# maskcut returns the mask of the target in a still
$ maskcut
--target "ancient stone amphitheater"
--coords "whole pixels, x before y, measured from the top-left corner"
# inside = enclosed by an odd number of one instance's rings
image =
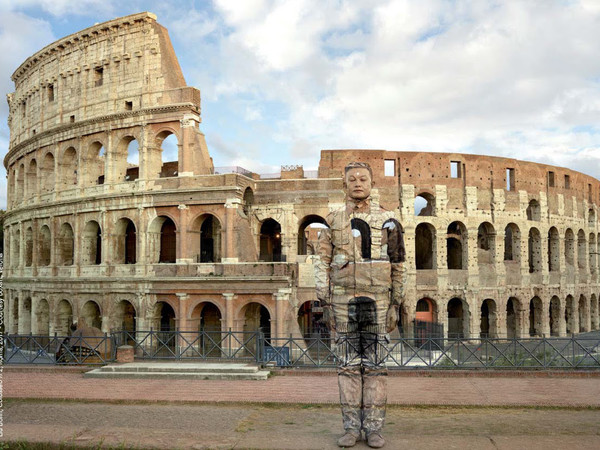
[[[600,181],[569,169],[503,158],[462,154],[350,150],[322,150],[318,173],[304,172],[302,166],[283,167],[278,176],[261,176],[239,168],[214,168],[200,127],[200,91],[186,84],[167,33],[152,14],[142,13],[99,24],[59,40],[28,58],[14,73],[15,92],[9,96],[10,147],[4,161],[8,174],[8,209],[5,220],[5,314],[8,333],[65,335],[71,323],[83,320],[108,332],[112,330],[254,330],[260,327],[270,336],[301,336],[322,331],[321,312],[315,298],[312,262],[316,235],[329,210],[343,203],[341,169],[352,160],[368,161],[374,169],[375,201],[396,212],[406,234],[408,280],[401,318],[402,331],[410,336],[414,319],[440,324],[446,336],[557,336],[599,329],[599,228]],[[176,151],[169,153],[164,142],[176,140]]]

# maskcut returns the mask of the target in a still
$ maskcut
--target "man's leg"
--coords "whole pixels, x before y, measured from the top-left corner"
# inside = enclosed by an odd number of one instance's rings
[[[338,370],[338,381],[344,430],[359,436],[362,422],[361,418],[362,398],[363,393],[361,367],[361,359],[358,353],[358,339],[355,333],[339,333],[336,351],[340,364]]]
[[[363,337],[363,393],[362,397],[363,401],[363,418],[362,427],[367,437],[368,445],[372,447],[382,447],[385,442],[381,435],[381,431],[384,425],[385,420],[387,396],[387,369],[385,366],[385,360],[387,356],[387,344],[388,340],[386,335],[375,333],[366,333]]]

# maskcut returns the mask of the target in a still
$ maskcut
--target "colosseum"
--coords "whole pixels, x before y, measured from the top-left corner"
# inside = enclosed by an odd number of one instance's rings
[[[238,167],[214,168],[200,125],[200,91],[186,84],[167,32],[151,13],[141,13],[99,24],[54,42],[28,58],[12,75],[16,90],[8,96],[10,143],[4,162],[8,175],[8,202],[5,220],[5,261],[4,282],[7,331],[12,334],[66,335],[73,322],[83,321],[106,332],[118,330],[264,330],[270,337],[305,336],[321,331],[321,311],[315,297],[313,267],[315,239],[330,209],[343,205],[342,170],[349,161],[365,161],[372,165],[375,183],[373,201],[394,212],[404,230],[407,255],[407,287],[401,310],[400,331],[410,337],[414,320],[439,324],[445,336],[484,337],[562,336],[599,329],[600,182],[595,178],[564,168],[492,156],[374,150],[322,150],[317,171],[304,171],[303,166],[284,166],[278,175],[262,176]],[[168,152],[165,141],[176,140],[176,151]]]

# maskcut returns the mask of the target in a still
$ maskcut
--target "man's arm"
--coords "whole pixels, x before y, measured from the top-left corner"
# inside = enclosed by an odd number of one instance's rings
[[[404,296],[404,290],[406,270],[404,266],[405,260],[405,250],[402,230],[399,222],[394,219],[391,219],[384,224],[384,230],[387,230],[387,251],[391,266],[391,291],[390,306],[388,310],[386,321],[386,330],[389,334],[396,328],[399,317],[399,312],[400,304]]]
[[[315,274],[316,293],[317,297],[320,301],[322,306],[329,304],[331,300],[330,283],[330,275],[333,247],[331,236],[331,230],[328,228],[322,228],[319,233],[316,253],[317,257],[316,262],[314,266]]]

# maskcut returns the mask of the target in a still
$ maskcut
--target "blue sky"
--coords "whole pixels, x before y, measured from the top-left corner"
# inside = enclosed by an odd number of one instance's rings
[[[216,166],[239,165],[262,173],[275,172],[283,164],[302,164],[307,169],[316,169],[321,148],[367,148],[392,150],[462,152],[504,156],[565,166],[600,178],[600,1],[546,1],[288,0],[201,1],[29,0],[0,0],[0,89],[4,95],[15,90],[9,75],[30,55],[55,40],[99,22],[142,11],[153,11],[168,30],[188,84],[202,90],[202,128]],[[0,151],[3,157],[8,148],[7,104],[0,101]],[[0,175],[0,208],[5,208],[6,177]]]

